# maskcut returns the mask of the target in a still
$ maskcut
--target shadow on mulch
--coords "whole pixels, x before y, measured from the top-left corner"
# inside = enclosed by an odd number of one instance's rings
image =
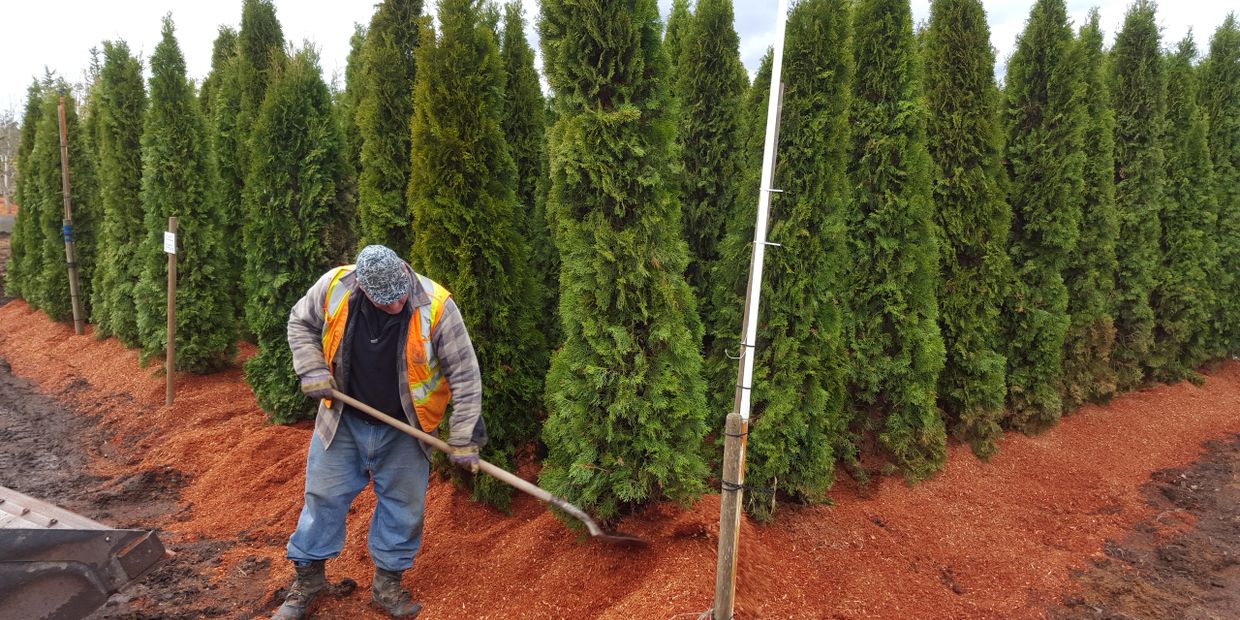
[[[1205,455],[1190,467],[1159,470],[1143,488],[1150,505],[1158,511],[1154,517],[1138,524],[1122,541],[1109,541],[1085,569],[1072,573],[1080,591],[1063,599],[1061,608],[1051,610],[1050,617],[1057,620],[1156,618],[1207,619],[1240,618],[1240,434],[1229,440],[1207,442]]]

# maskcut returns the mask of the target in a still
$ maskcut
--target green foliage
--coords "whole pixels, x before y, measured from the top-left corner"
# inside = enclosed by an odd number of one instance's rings
[[[70,89],[63,82],[44,90],[44,101],[31,158],[36,161],[33,182],[38,185],[38,197],[41,203],[37,208],[41,245],[40,271],[33,272],[27,297],[54,321],[65,321],[72,318],[72,302],[62,229],[64,218],[62,174],[58,112],[60,96],[64,98],[71,194],[70,199],[73,216],[73,234],[78,272],[79,293],[85,317],[93,258],[94,234],[97,227],[93,165],[85,144],[85,136]]]
[[[362,138],[356,119],[356,112],[364,90],[362,51],[366,36],[366,27],[356,23],[345,70],[346,80],[345,90],[334,93],[333,108],[338,128],[344,164],[337,188],[337,198],[334,206],[329,211],[329,221],[324,230],[324,249],[327,262],[331,264],[346,264],[352,262],[357,250],[358,240],[357,218],[358,208],[358,178],[361,168],[360,157]]]
[[[178,216],[177,245],[178,272],[175,319],[177,369],[200,373],[221,369],[230,361],[235,350],[236,329],[230,312],[230,290],[236,286],[236,275],[227,264],[223,223],[210,192],[215,174],[209,155],[205,121],[186,73],[184,59],[174,35],[171,17],[164,17],[161,40],[151,58],[150,102],[141,139],[143,172],[141,190],[144,236],[132,255],[142,270],[134,290],[141,360],[163,351],[167,341],[167,313],[166,309],[167,263],[162,241],[169,217]]]
[[[985,459],[995,452],[995,441],[1000,437],[1006,390],[1002,327],[999,316],[1010,268],[1006,247],[1012,214],[1005,199],[998,94],[994,80],[994,57],[984,9],[980,0],[937,0],[932,3],[930,21],[924,36],[926,91],[929,112],[927,132],[930,154],[935,164],[934,191],[937,224],[941,232],[940,326],[948,356],[938,384],[940,405],[952,421],[954,435],[971,444],[974,454]]]
[[[274,73],[284,58],[284,40],[281,26],[276,16],[273,0],[243,0],[240,30],[237,36],[237,67],[241,87],[240,124],[247,132],[251,130]],[[243,169],[249,170],[248,145],[242,142],[241,157]]]
[[[1211,276],[1216,285],[1214,291],[1218,303],[1214,318],[1212,355],[1240,355],[1240,30],[1235,13],[1231,13],[1213,35],[1208,56],[1201,66],[1201,104],[1209,125],[1208,145],[1212,156],[1217,197],[1217,224],[1215,236],[1219,254],[1219,269]]]
[[[223,228],[223,236],[227,241],[226,262],[230,273],[241,273],[244,268],[244,254],[241,250],[242,199],[245,177],[241,152],[248,139],[248,129],[241,125],[242,84],[239,58],[235,57],[226,61],[219,70],[220,80],[211,96],[211,116],[207,119],[210,129],[208,135],[211,156],[216,170],[212,194]],[[227,314],[239,323],[243,320],[245,297],[243,287],[232,287]]]
[[[473,0],[441,0],[438,6],[440,36],[428,27],[416,54],[418,69],[414,90],[409,198],[413,217],[413,267],[445,285],[453,294],[473,340],[483,374],[485,412],[489,441],[483,457],[503,467],[515,466],[515,450],[536,438],[538,394],[547,365],[547,346],[533,324],[538,311],[526,245],[519,231],[516,192],[517,172],[501,127],[505,109],[503,98],[504,72],[494,35],[482,20],[479,7]],[[506,485],[482,477],[475,480],[474,496],[506,510],[511,490]]]
[[[1161,218],[1161,265],[1151,301],[1155,316],[1153,359],[1154,378],[1171,383],[1188,377],[1201,382],[1194,369],[1210,358],[1211,315],[1216,305],[1211,277],[1218,272],[1218,246],[1213,236],[1217,217],[1217,206],[1212,164],[1206,140],[1207,122],[1198,105],[1198,83],[1193,65],[1198,54],[1190,34],[1180,42],[1175,53],[1167,57],[1167,139],[1165,145],[1167,161],[1167,198]]]
[[[10,258],[6,270],[5,291],[7,295],[24,298],[29,302],[33,293],[32,282],[38,280],[33,275],[41,272],[41,260],[42,230],[38,225],[41,200],[37,186],[34,182],[36,166],[31,157],[36,139],[36,130],[41,121],[44,86],[35,79],[28,88],[16,160],[17,173],[16,187],[12,200],[20,206],[10,241]]]
[[[521,3],[513,1],[505,5],[500,51],[506,80],[501,124],[516,167],[517,228],[528,247],[534,281],[532,285],[539,309],[536,320],[538,331],[545,336],[548,346],[558,342],[558,291],[559,257],[551,240],[545,206],[545,192],[539,192],[539,184],[547,175],[546,134],[546,104],[534,63],[534,53],[525,37]]]
[[[1160,261],[1159,243],[1166,171],[1163,148],[1166,101],[1166,81],[1154,3],[1148,0],[1138,0],[1128,11],[1111,53],[1111,89],[1116,117],[1115,148],[1116,203],[1120,216],[1120,232],[1117,250],[1119,269],[1117,278],[1115,320],[1117,335],[1112,361],[1117,373],[1118,388],[1122,391],[1130,390],[1143,383],[1152,350],[1155,318],[1150,301]]]
[[[317,57],[311,49],[302,49],[276,71],[254,127],[254,155],[243,198],[244,218],[246,317],[258,345],[258,353],[245,364],[245,377],[271,422],[281,423],[314,415],[310,403],[301,393],[292,366],[286,328],[289,310],[326,268],[322,237],[337,190],[337,184],[344,164],[340,148],[340,137],[331,106],[331,95],[321,76]]]
[[[1063,412],[1070,412],[1084,402],[1105,400],[1116,392],[1116,374],[1111,365],[1111,354],[1115,341],[1115,328],[1111,309],[1117,270],[1116,248],[1119,232],[1119,217],[1115,202],[1114,155],[1114,116],[1112,112],[1098,11],[1093,9],[1080,35],[1085,94],[1084,148],[1085,152],[1084,180],[1080,235],[1076,248],[1070,253],[1064,275],[1069,294],[1068,310],[1070,317],[1063,362]]]
[[[1037,431],[1051,426],[1062,414],[1063,357],[1069,323],[1068,292],[1063,275],[1079,236],[1084,186],[1084,87],[1081,50],[1069,25],[1063,0],[1039,0],[1035,5],[1008,66],[1006,90],[1006,168],[1010,180],[1009,200],[1013,213],[1010,250],[1015,279],[1007,317],[1008,345],[1009,425],[1022,431]]]
[[[680,238],[680,213],[667,178],[674,130],[667,107],[669,96],[667,60],[660,42],[656,0],[583,6],[570,0],[544,0],[540,28],[547,77],[555,93],[557,118],[549,134],[551,188],[547,209],[562,260],[560,310],[566,344],[553,357],[546,387],[549,415],[542,434],[549,450],[540,479],[550,490],[605,519],[613,519],[625,508],[664,497],[688,502],[703,491],[706,468],[702,452],[705,410],[699,346],[703,335],[691,290],[682,275],[687,262],[687,246]]]
[[[360,229],[360,245],[384,244],[403,257],[411,255],[411,217],[406,200],[410,162],[410,121],[412,113],[412,90],[416,75],[414,49],[418,46],[422,0],[383,0],[372,19],[362,51],[364,85],[357,111],[357,122],[362,138],[360,161],[358,212]]]
[[[848,0],[802,0],[788,17],[784,62],[786,90],[781,125],[780,165],[775,185],[787,192],[776,196],[768,239],[783,245],[766,252],[760,326],[755,349],[751,422],[747,449],[746,480],[760,487],[774,487],[802,501],[820,501],[832,483],[835,458],[853,458],[854,449],[847,441],[847,420],[843,412],[845,362],[841,326],[841,299],[837,284],[844,271],[844,214],[848,196],[846,172],[849,149],[849,114],[853,73],[850,9]],[[748,272],[756,205],[751,201],[733,202],[727,217],[728,233],[711,277],[731,287],[717,294],[716,339],[708,361],[718,409],[733,395],[737,363],[723,353],[737,347]],[[746,509],[757,518],[769,521],[774,504],[769,495],[748,493]],[[725,13],[729,29],[732,12],[720,10],[727,2],[700,1],[695,21]],[[694,24],[686,41],[686,70],[697,46],[710,46],[694,38],[701,30]],[[769,87],[769,64],[764,81],[755,82],[754,88]],[[755,118],[755,134],[766,118]],[[739,161],[728,175],[740,175]],[[739,96],[728,104],[739,111]]]
[[[941,466],[946,456],[946,430],[936,404],[936,386],[945,361],[944,343],[937,323],[938,247],[932,200],[931,160],[928,152],[921,62],[918,58],[908,0],[862,0],[856,4],[854,40],[856,75],[851,114],[853,133],[849,172],[854,195],[847,214],[847,250],[851,260],[846,276],[844,294],[849,301],[850,408],[863,416],[863,430],[877,430],[880,443],[911,480],[925,478]]]
[[[133,347],[139,343],[134,288],[140,276],[140,262],[133,260],[144,237],[142,205],[140,199],[142,176],[141,140],[147,103],[141,63],[131,52],[124,41],[104,42],[104,61],[98,85],[99,97],[95,110],[98,117],[99,128],[96,146],[102,219],[99,239],[98,266],[93,287],[92,314],[98,337],[114,335],[126,346]]]
[[[692,14],[689,8],[689,0],[672,0],[671,8],[665,27],[663,45],[670,61],[668,74],[675,83],[675,76],[679,75],[679,64],[684,46],[683,42],[689,28],[689,24],[692,18]]]
[[[346,61],[345,78],[345,88],[337,98],[338,121],[341,127],[343,149],[354,184],[361,170],[360,158],[362,137],[357,120],[357,110],[364,96],[366,85],[363,61],[363,52],[368,31],[364,24],[355,24],[354,32],[350,39],[350,51]]]
[[[742,309],[737,300],[737,295],[743,295],[748,283],[748,271],[751,260],[753,232],[761,172],[773,58],[773,50],[769,48],[761,61],[753,83],[747,91],[742,106],[743,121],[739,139],[739,148],[745,161],[738,182],[740,188],[736,210],[728,220],[724,238],[719,246],[719,260],[711,267],[708,312],[702,313],[706,327],[707,343],[704,367],[707,382],[708,422],[711,428],[723,428],[735,402],[736,380],[739,362],[731,356],[736,354],[741,326]],[[770,307],[764,303],[765,313]]]
[[[681,195],[684,237],[689,244],[690,258],[686,278],[699,300],[709,300],[710,271],[718,256],[727,221],[737,215],[740,184],[747,158],[739,148],[742,128],[741,104],[748,81],[739,54],[739,38],[733,26],[732,0],[700,0],[683,33],[676,83],[681,120],[678,132],[681,160]],[[711,316],[710,304],[704,301],[699,308],[703,317]]]
[[[211,66],[211,70],[201,84],[198,95],[200,105],[206,118],[209,122],[213,116],[213,103],[224,79],[226,70],[230,63],[237,57],[238,49],[238,32],[230,26],[221,25],[218,30],[218,34],[213,43]]]

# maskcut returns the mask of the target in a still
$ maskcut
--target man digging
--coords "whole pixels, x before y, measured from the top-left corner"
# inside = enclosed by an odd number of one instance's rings
[[[295,578],[273,620],[306,619],[313,601],[327,588],[324,561],[338,556],[344,546],[346,513],[353,499],[372,480],[377,500],[368,535],[368,549],[375,568],[371,589],[372,603],[394,617],[413,618],[422,608],[401,585],[401,575],[411,566],[420,546],[431,448],[396,429],[342,403],[328,400],[336,388],[383,412],[400,417],[424,431],[435,432],[451,399],[454,405],[448,426],[451,462],[477,472],[479,446],[485,442],[485,425],[481,423],[481,378],[476,355],[457,306],[446,288],[415,272],[389,248],[371,244],[360,251],[355,264],[336,268],[323,275],[291,309],[287,336],[303,393],[320,401],[307,459],[304,504],[295,530],[288,543],[286,557],[294,564]]]

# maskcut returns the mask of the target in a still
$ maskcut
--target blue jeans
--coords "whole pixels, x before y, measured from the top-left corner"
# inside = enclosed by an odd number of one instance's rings
[[[424,505],[429,473],[429,462],[424,451],[415,439],[386,424],[370,425],[350,415],[344,415],[328,450],[315,433],[308,451],[304,505],[295,531],[288,542],[286,558],[295,562],[330,559],[339,555],[345,542],[345,520],[350,504],[372,478],[377,501],[368,535],[369,552],[376,567],[390,571],[402,571],[410,568],[421,543]]]

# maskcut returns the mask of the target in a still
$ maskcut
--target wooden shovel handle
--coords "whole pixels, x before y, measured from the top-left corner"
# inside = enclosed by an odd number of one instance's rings
[[[479,468],[487,474],[509,485],[546,503],[552,504],[582,521],[593,536],[598,536],[603,533],[601,529],[588,515],[572,504],[529,482],[487,461],[480,459]],[[451,447],[441,440],[407,423],[386,414],[333,388],[331,398],[347,404],[408,434],[442,452],[451,454]]]

